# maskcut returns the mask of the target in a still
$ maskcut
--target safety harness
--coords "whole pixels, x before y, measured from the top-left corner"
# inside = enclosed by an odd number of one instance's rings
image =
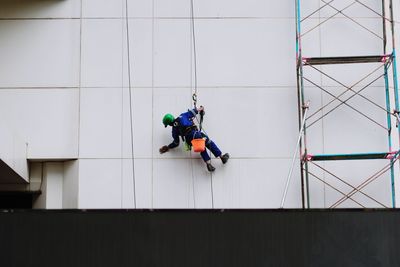
[[[191,132],[192,131],[202,131],[202,124],[204,115],[204,111],[202,111],[201,113],[200,111],[200,116],[199,129],[195,124],[188,126],[184,126],[180,124],[180,122],[179,117],[174,120],[173,125],[173,126],[177,127],[179,134],[181,137],[183,142],[185,142],[185,136]]]

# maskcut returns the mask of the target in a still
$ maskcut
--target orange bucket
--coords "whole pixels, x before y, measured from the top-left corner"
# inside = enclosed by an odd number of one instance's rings
[[[197,139],[193,139],[191,142],[191,143],[193,147],[194,152],[203,152],[205,149],[205,139],[201,138]]]

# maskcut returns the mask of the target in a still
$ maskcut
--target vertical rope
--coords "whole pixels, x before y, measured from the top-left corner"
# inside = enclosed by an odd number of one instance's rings
[[[80,36],[79,55],[79,89],[78,87],[79,92],[79,96],[78,101],[79,101],[78,110],[79,117],[78,115],[79,122],[78,120],[78,159],[80,156],[80,128],[81,114],[80,109],[81,111],[81,96],[82,76],[82,23],[82,12],[83,0],[81,0],[80,3],[80,21],[79,19],[80,27]]]
[[[193,49],[194,65],[193,63],[194,69],[194,90],[193,97],[194,107],[196,107],[197,103],[197,58],[196,53],[197,55],[196,48],[196,44],[195,29],[194,10],[194,5],[193,0],[191,0],[191,21],[192,37]]]
[[[131,146],[132,168],[133,193],[134,208],[136,209],[137,205],[136,198],[136,189],[135,172],[134,151],[134,144],[133,125],[133,121],[132,100],[132,93],[131,78],[131,74],[130,53],[130,46],[129,29],[128,4],[128,0],[125,0],[126,10],[125,9],[126,24],[127,46],[128,68],[128,77],[129,93],[129,97],[130,119],[130,132]]]
[[[120,146],[120,158],[121,162],[120,167],[121,176],[120,193],[121,197],[120,202],[120,208],[122,209],[124,205],[124,200],[123,202],[124,194],[124,190],[123,192],[124,184],[124,159],[123,154],[124,137],[123,139],[124,133],[124,99],[124,33],[125,25],[123,20],[124,16],[124,11],[123,6],[125,2],[122,0],[121,1],[122,6],[121,11],[121,40],[122,38],[121,47],[121,66],[122,64],[121,73],[121,108],[120,112],[121,120],[121,128],[120,139],[121,137]]]
[[[197,105],[197,94],[198,90],[197,79],[197,56],[196,43],[195,28],[194,7],[194,0],[190,0],[191,14],[191,32],[193,48],[193,59],[194,61],[192,65],[193,65],[194,69],[194,90],[192,98],[195,109]],[[210,188],[211,190],[211,194],[212,208],[214,208],[214,202],[213,177],[212,173],[210,174],[211,180]],[[210,160],[212,155],[210,151]],[[199,122],[197,118],[196,116],[196,120]],[[192,170],[192,176],[193,174],[193,168]],[[203,132],[207,135],[205,131]]]
[[[190,150],[190,159],[191,167],[192,183],[193,199],[193,204],[195,209],[197,207],[196,204],[196,199],[195,186],[194,169],[193,161],[192,157],[192,153]]]
[[[193,65],[194,69],[194,92],[192,97],[194,106],[196,109],[197,103],[197,94],[198,90],[197,79],[197,56],[196,43],[195,28],[194,7],[194,0],[190,0],[191,6],[191,27],[193,50],[193,59],[194,61],[192,65]],[[212,172],[210,175],[211,179],[210,188],[211,192],[211,196],[212,208],[214,208],[214,198],[213,181],[213,177]],[[203,132],[208,136],[206,132],[203,127]],[[212,155],[211,151],[210,154],[210,160],[212,156]],[[199,122],[196,116],[197,123],[198,122],[199,124]]]
[[[193,88],[195,87],[193,84],[193,62],[192,51],[194,51],[193,46],[194,41],[194,37],[193,30],[194,32],[193,21],[193,3],[191,0],[191,8],[190,33],[191,42],[190,43],[191,47],[190,58],[190,74],[191,72],[190,79],[190,89],[192,94],[193,94],[192,98],[190,102],[195,99],[197,100],[197,96],[195,96],[193,92]],[[195,183],[194,172],[194,164],[192,155],[193,155],[192,151],[191,150],[189,151],[191,170],[192,182],[193,202],[194,208],[196,208],[197,207],[196,202]],[[196,103],[194,103],[194,106],[196,106]]]
[[[320,55],[318,56],[322,57],[322,37],[321,39],[322,33],[322,29],[323,28],[319,27],[319,51]],[[326,203],[327,199],[326,192],[326,185],[327,184],[323,183],[323,187],[324,203],[323,207],[325,208],[327,207]],[[322,134],[322,150],[324,154],[325,152],[325,136],[326,135]],[[325,129],[325,121],[321,119],[321,123],[322,133],[324,133]],[[320,90],[320,99],[321,103],[325,103],[323,101],[324,97],[323,92],[324,91]],[[321,22],[321,9],[319,9],[318,14],[318,20],[320,24]],[[324,74],[320,73],[320,82],[322,86],[323,75]],[[323,173],[323,179],[324,183],[326,180],[326,176],[324,171]],[[322,115],[324,115],[325,111],[323,108],[321,111]],[[319,2],[319,8],[321,8],[321,2]],[[325,162],[322,163],[324,167],[326,166]]]
[[[79,74],[78,103],[78,154],[78,159],[80,158],[80,154],[81,148],[80,149],[81,141],[81,104],[82,84],[82,35],[83,15],[83,0],[81,0],[80,3],[80,17],[79,21],[80,27],[80,32],[79,57]],[[78,185],[77,191],[77,195],[79,195],[79,187]],[[79,205],[77,201],[76,206],[76,208],[79,208]]]
[[[154,122],[154,65],[155,43],[155,37],[154,39],[155,33],[155,2],[156,1],[152,0],[152,39],[151,49],[152,53],[151,58],[152,62],[151,63],[151,74],[152,72],[151,79],[151,96],[152,116],[152,122]],[[150,204],[151,208],[154,208],[154,154],[153,150],[154,144],[154,131],[153,127],[151,127],[152,131],[151,134],[152,142],[151,147],[152,147],[151,168],[151,202]]]
[[[212,205],[213,210],[215,208],[214,201],[214,196],[213,181],[213,176],[211,172],[211,199],[212,203],[211,203]]]

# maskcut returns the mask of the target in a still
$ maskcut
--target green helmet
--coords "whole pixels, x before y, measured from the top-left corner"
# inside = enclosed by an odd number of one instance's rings
[[[175,119],[173,115],[171,114],[166,114],[163,118],[163,123],[166,128],[167,126],[172,124]]]

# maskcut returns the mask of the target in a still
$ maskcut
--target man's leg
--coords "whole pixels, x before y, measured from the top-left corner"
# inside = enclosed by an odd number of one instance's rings
[[[209,137],[204,134],[203,135],[206,139],[206,146],[212,153],[215,157],[220,157],[222,153],[221,151],[215,143],[210,139],[209,138]]]
[[[204,161],[205,163],[206,161],[206,163],[210,161],[211,159],[209,155],[207,150],[205,150],[199,154],[201,155],[201,156]]]
[[[218,147],[212,140],[207,137],[209,136],[204,135],[205,138],[206,136],[206,146],[213,154],[217,159],[219,156],[223,164],[224,164],[228,161],[229,157],[230,157],[228,153],[225,153],[223,156],[221,151]]]
[[[207,150],[204,150],[204,151],[200,153],[201,156],[205,163],[206,163],[208,171],[212,172],[215,171],[215,167],[213,167],[211,163],[211,159],[209,155],[208,154]],[[202,138],[205,136],[200,132],[198,131],[188,137],[190,138],[190,141],[195,138]],[[185,139],[188,140],[189,140],[189,139]]]
[[[211,159],[209,155],[208,154],[207,150],[204,150],[204,151],[200,153],[202,158],[203,158],[203,159],[207,166],[208,171],[212,172],[215,171],[215,167],[213,167],[211,163]]]

